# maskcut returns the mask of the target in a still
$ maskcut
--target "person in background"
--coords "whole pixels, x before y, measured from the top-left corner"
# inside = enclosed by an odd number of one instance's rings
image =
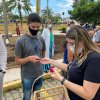
[[[20,29],[18,24],[16,24],[16,32],[17,36],[20,35]]]
[[[92,28],[95,29],[97,27],[93,24],[92,23]]]
[[[93,37],[93,41],[99,48],[100,46],[100,26],[96,26],[95,32],[96,31]]]
[[[74,20],[73,22],[72,20],[68,25],[67,29],[66,30],[67,33],[70,29],[74,28],[75,24]]]
[[[100,30],[100,25],[97,25],[95,29],[94,28],[95,32],[96,32]]]
[[[88,33],[92,40],[93,40],[93,37],[95,33],[94,29],[91,27],[87,29]]]
[[[63,57],[63,63],[68,64],[68,53],[67,46],[67,42],[68,41],[64,42],[63,49],[64,50]],[[65,71],[61,71],[63,76],[66,78],[67,78],[67,73]]]
[[[70,31],[70,23],[67,23],[66,34],[69,29]]]
[[[73,54],[70,50],[67,45],[67,40],[64,44],[63,48],[64,50],[63,59],[63,63],[67,64],[71,62],[73,58]],[[68,24],[68,28],[66,30],[66,35],[67,33],[67,32],[74,28],[75,26],[75,22],[71,21],[73,22],[71,22]],[[62,70],[62,74],[66,79],[67,77],[67,73],[63,71]]]
[[[68,90],[68,92],[70,100],[100,100],[100,50],[93,42],[89,36],[87,32],[83,27],[79,26],[75,26],[74,28],[67,32],[66,37],[67,43],[70,49],[74,54],[74,58],[72,62],[69,65],[67,64],[60,63],[52,59],[44,58],[41,61],[41,63],[46,64],[51,64],[56,67],[67,72],[67,79],[66,79],[62,76],[54,69],[53,68],[53,72],[51,74],[52,77],[57,80],[61,82]]]
[[[27,23],[28,30],[25,34],[19,37],[16,42],[15,49],[15,60],[18,65],[21,65],[21,78],[23,90],[23,100],[29,100],[31,99],[32,87],[33,84],[36,78],[37,78],[41,75],[43,74],[42,68],[40,62],[39,62],[42,57],[44,57],[45,51],[45,44],[44,40],[40,34],[38,34],[39,28],[40,30],[41,20],[38,14],[34,13],[30,13],[32,14],[29,14],[28,19],[28,25]],[[33,92],[40,89],[42,85],[42,78],[38,79],[34,85],[33,90]]]
[[[4,42],[2,38],[2,35],[0,35],[0,100],[4,100],[2,99],[3,89],[3,80],[4,74],[6,71],[7,57],[7,52]]]
[[[64,44],[63,48],[64,48],[63,62],[63,63],[67,64],[71,62],[73,58],[73,54],[70,50],[67,45],[67,40]],[[66,30],[66,35],[67,33],[67,32],[74,28],[75,27],[75,23],[76,22],[72,21],[68,24],[68,28]],[[66,74],[63,70],[62,73],[65,78],[67,78],[67,72]]]
[[[67,41],[66,41],[63,46],[64,51],[63,58],[63,63],[67,64],[71,62],[73,60],[74,56],[73,54],[67,45]],[[67,73],[64,71],[62,71],[62,75],[66,78],[67,78]]]
[[[54,57],[54,36],[52,30],[53,24],[52,26],[52,21],[49,19],[47,22],[46,28],[44,28],[42,34],[41,34],[43,37],[45,41],[46,50],[45,55],[45,57],[50,58]],[[49,64],[44,64],[46,65],[42,65],[44,72],[47,72],[49,69],[51,65]]]
[[[68,60],[67,53],[67,41],[66,41],[63,46],[64,53],[63,58],[63,63],[68,64]]]
[[[87,30],[90,26],[88,25],[90,24],[86,23],[83,25],[83,28]]]
[[[67,42],[67,40],[65,44],[64,42],[64,55],[63,59],[64,57],[64,61],[67,65],[71,60],[72,62],[73,56],[73,55],[70,50],[69,48],[68,50]],[[67,33],[67,32],[74,28],[75,27],[75,23],[76,22],[72,21],[68,24],[68,27],[66,31],[66,35]]]

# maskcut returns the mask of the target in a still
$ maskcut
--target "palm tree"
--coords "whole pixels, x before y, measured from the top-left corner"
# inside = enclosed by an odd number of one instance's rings
[[[27,13],[31,12],[30,1],[31,0],[10,0],[8,3],[8,11],[12,11],[15,10],[16,12],[16,9],[19,14],[20,19],[21,23],[22,26],[22,11],[26,11],[24,12]]]
[[[6,2],[7,12],[18,13],[20,18],[21,24],[22,26],[22,11],[23,11],[28,14],[29,14],[30,11],[31,13],[31,7],[30,0],[10,0]]]
[[[52,19],[53,15],[53,13],[52,9],[50,9],[46,7],[43,11],[42,9],[42,16],[41,14],[42,19],[46,21],[48,19]]]

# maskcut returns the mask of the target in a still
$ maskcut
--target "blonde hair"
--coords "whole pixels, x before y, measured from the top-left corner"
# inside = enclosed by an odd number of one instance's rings
[[[88,33],[83,27],[76,25],[75,26],[75,27],[67,32],[66,37],[71,39],[75,40],[75,51],[74,55],[75,59],[78,59],[79,64],[82,64],[85,60],[86,59],[89,52],[91,52],[89,51],[93,52],[91,51],[96,52],[100,54],[100,50],[93,42],[88,34]],[[82,53],[82,54],[80,57],[77,52],[78,52],[78,43],[81,41],[83,43],[84,47]]]

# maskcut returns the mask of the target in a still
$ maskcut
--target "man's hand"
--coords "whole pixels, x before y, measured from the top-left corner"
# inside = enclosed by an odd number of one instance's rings
[[[39,62],[41,60],[38,56],[30,56],[28,57],[29,61],[34,62],[32,63]]]

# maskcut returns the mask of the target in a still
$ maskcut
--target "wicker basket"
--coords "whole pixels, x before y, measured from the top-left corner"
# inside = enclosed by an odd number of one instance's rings
[[[62,84],[61,86],[59,86],[51,88],[41,90],[37,91],[35,91],[33,97],[32,95],[32,100],[69,100],[69,99],[66,89]],[[39,93],[40,96],[39,97],[37,96]]]
[[[33,89],[32,92],[31,100],[70,100],[68,95],[67,90],[64,86],[65,85],[61,85],[57,86],[49,88],[39,90],[34,92],[34,95],[33,93]],[[32,89],[34,88],[34,85],[37,80],[42,77],[50,76],[50,73],[45,73],[47,74],[44,74],[40,76],[35,80],[33,84]],[[59,73],[61,72],[59,71],[58,71]],[[38,97],[38,95],[39,95],[39,96]]]

